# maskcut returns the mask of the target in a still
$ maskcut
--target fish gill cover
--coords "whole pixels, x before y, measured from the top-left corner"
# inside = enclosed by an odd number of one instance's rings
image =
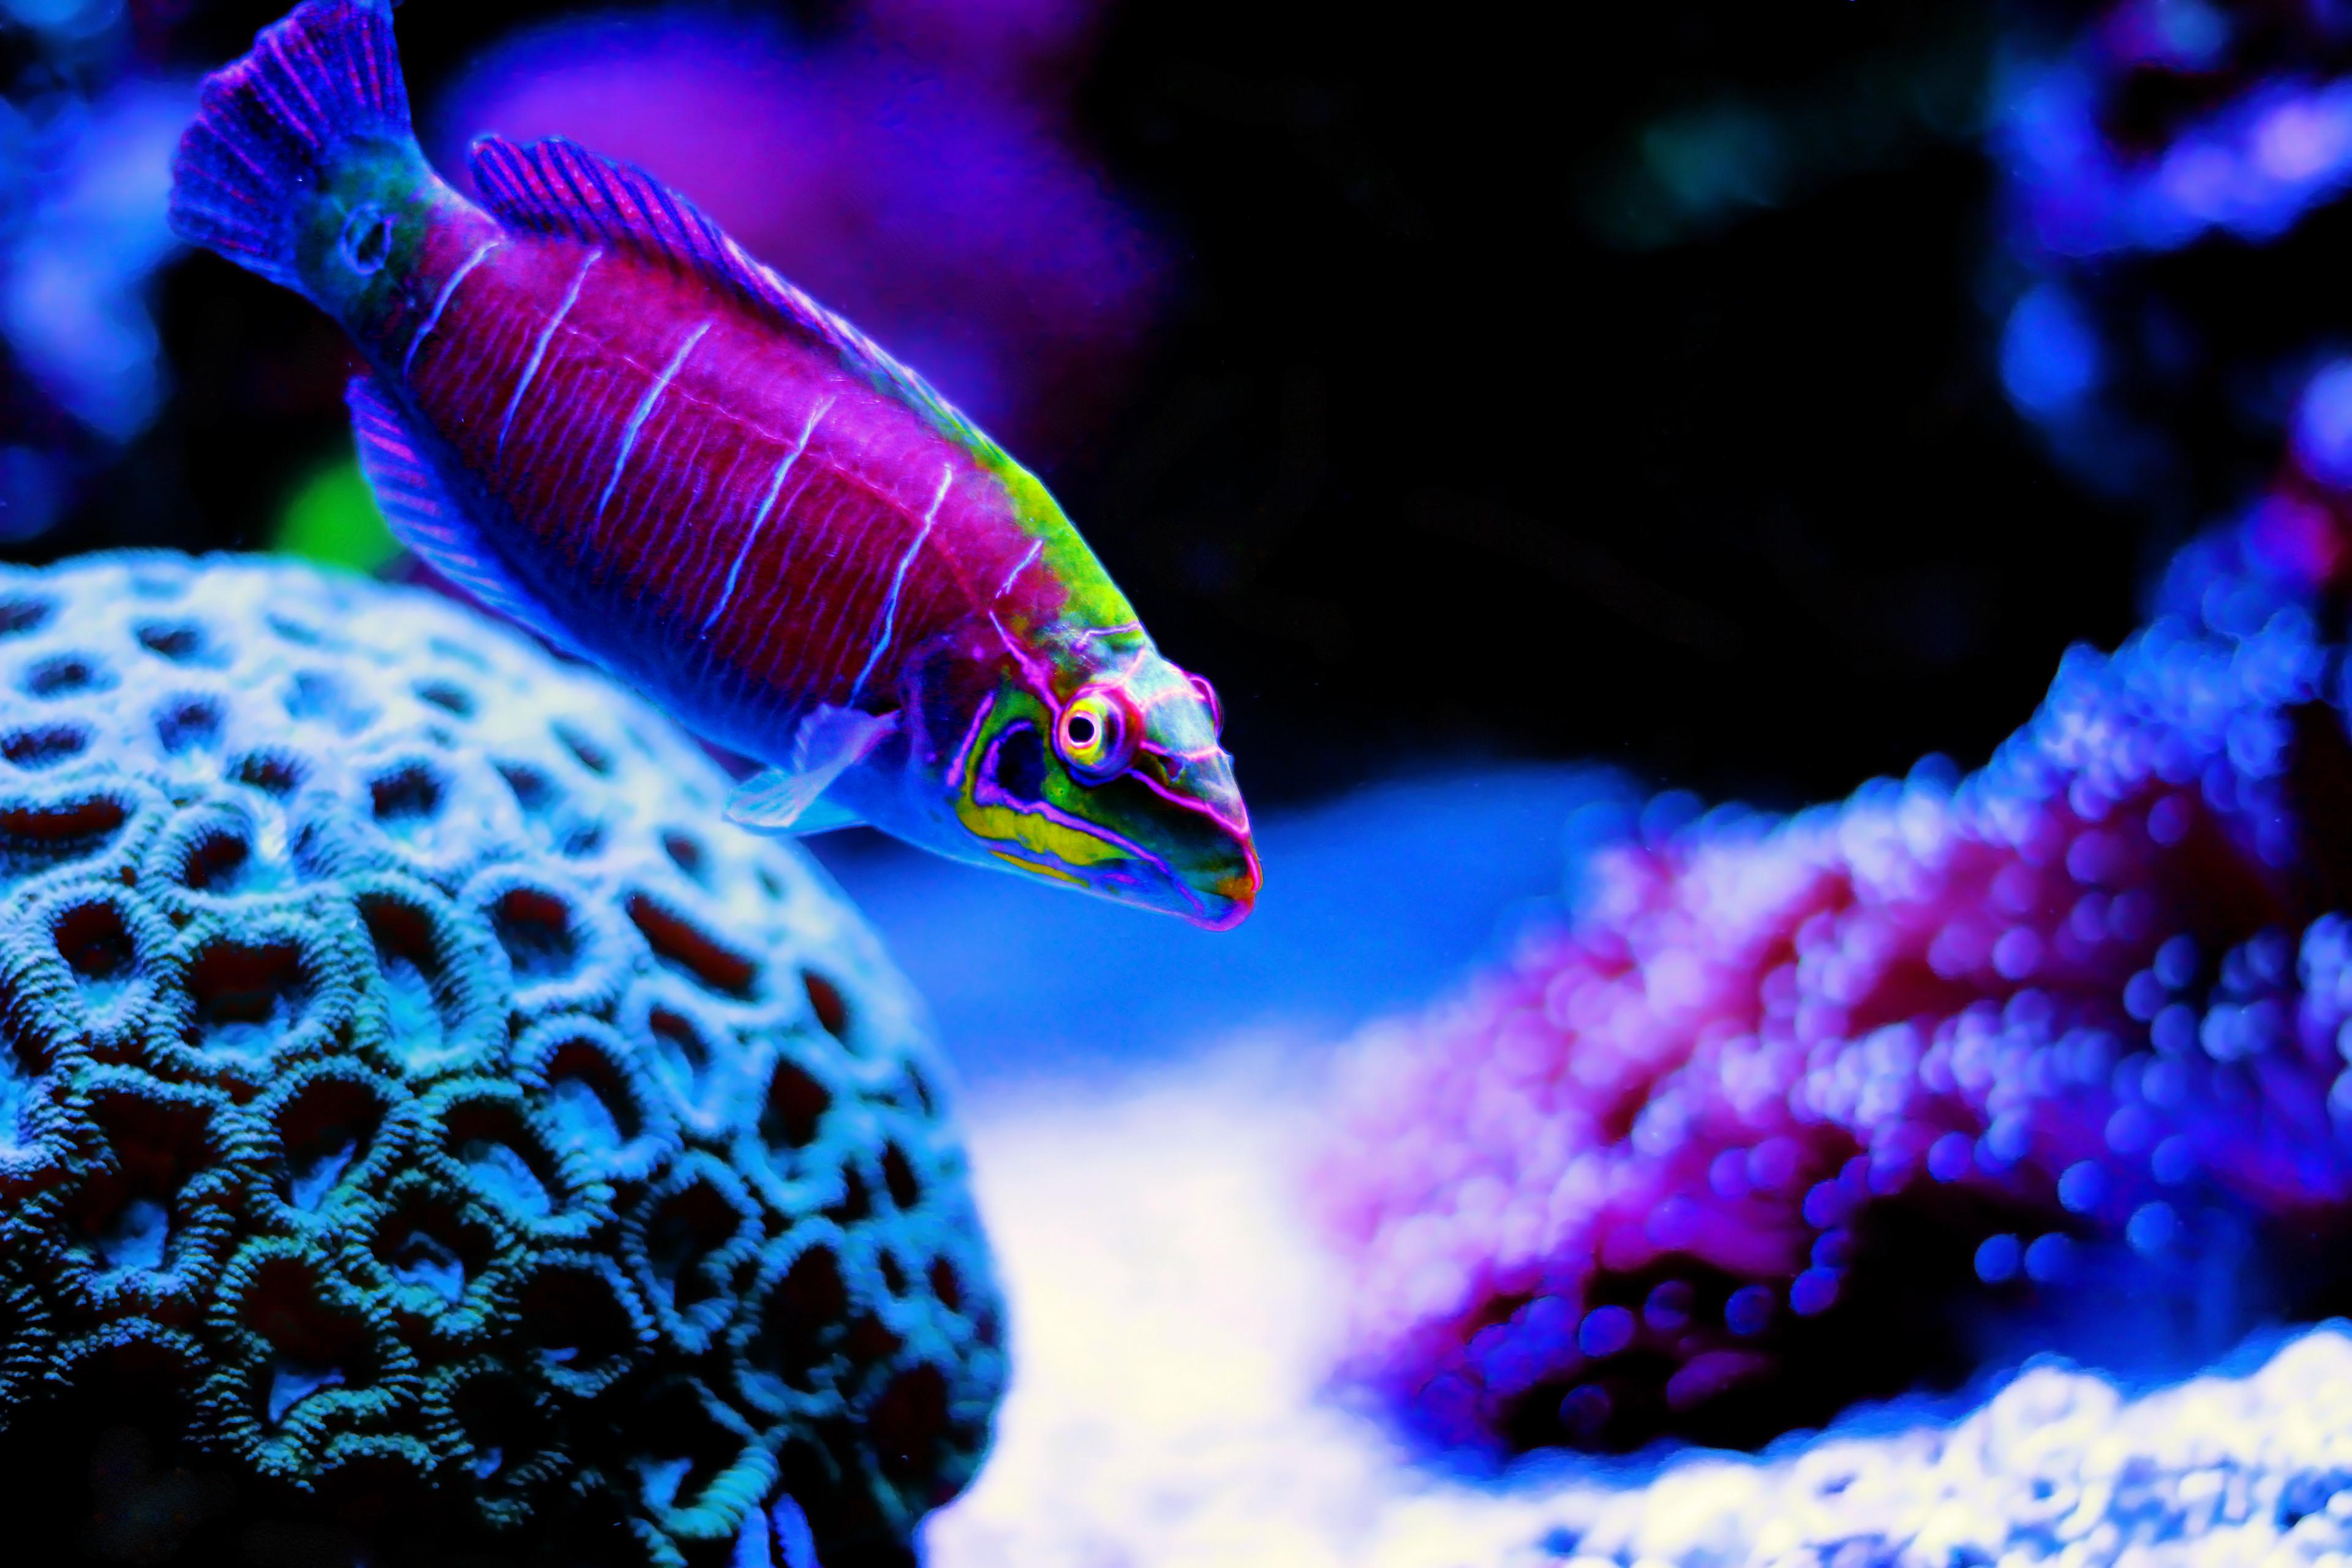
[[[635,699],[431,596],[280,565],[121,554],[0,579],[0,1495],[12,1541],[55,1542],[55,1562],[360,1561],[366,1561],[778,1562],[804,1568],[812,1531],[827,1563],[901,1561],[917,1521],[973,1474],[1003,1381],[1001,1306],[916,1001],[838,896],[799,852],[723,826],[718,769]]]

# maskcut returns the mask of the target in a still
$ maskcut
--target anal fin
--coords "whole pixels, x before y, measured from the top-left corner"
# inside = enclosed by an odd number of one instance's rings
[[[362,469],[393,533],[442,576],[490,609],[528,627],[563,651],[582,658],[590,658],[546,605],[514,576],[486,539],[429,455],[431,449],[372,376],[355,376],[347,389]]]
[[[768,769],[740,784],[730,797],[725,810],[731,820],[765,832],[805,834],[849,825],[857,818],[819,797],[844,772],[870,753],[898,727],[897,715],[874,716],[856,710],[820,706],[803,719],[794,732],[787,764]]]

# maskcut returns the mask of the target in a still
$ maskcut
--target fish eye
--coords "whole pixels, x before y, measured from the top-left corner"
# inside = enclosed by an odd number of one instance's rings
[[[1187,677],[1196,695],[1209,710],[1213,733],[1222,737],[1222,711],[1219,698],[1212,683],[1203,676],[1188,673]]]
[[[1063,762],[1083,783],[1100,784],[1126,770],[1132,759],[1140,737],[1140,725],[1123,694],[1111,688],[1098,688],[1081,692],[1063,709],[1055,732],[1055,748]]]
[[[381,207],[372,203],[359,205],[349,214],[338,243],[343,260],[352,270],[364,276],[379,271],[389,258],[394,227],[393,217]]]

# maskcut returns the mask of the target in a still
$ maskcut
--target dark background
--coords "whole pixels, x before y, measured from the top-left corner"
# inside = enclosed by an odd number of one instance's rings
[[[1843,0],[1574,6],[1539,22],[1521,5],[1421,11],[1404,26],[1323,0],[1122,0],[1080,90],[1085,131],[1122,189],[1173,239],[1182,292],[1088,441],[1045,473],[1171,655],[1220,684],[1244,784],[1261,807],[1462,758],[1594,758],[1710,795],[1794,805],[1938,751],[1971,764],[2031,712],[2066,644],[2121,637],[2153,563],[2238,480],[2154,508],[2100,500],[2064,478],[2001,394],[1988,290],[2000,266],[1996,171],[1971,123],[1885,108],[1884,93],[1982,84],[1996,32],[2063,26],[2063,15]],[[200,254],[164,274],[159,308],[176,388],[163,419],[117,461],[68,526],[17,553],[37,557],[119,542],[250,547],[296,481],[344,440],[345,352],[334,329],[295,298]],[[1856,106],[1858,157],[1667,237],[1627,238],[1643,216],[1627,158],[1659,116],[1726,101],[1814,125]],[[417,102],[483,43],[553,8],[409,0],[399,24]],[[171,26],[170,57],[205,66],[236,53],[278,4],[191,6]],[[2178,258],[2182,286],[2257,317],[2285,294],[2275,253],[2257,304],[2224,253]],[[2320,278],[2332,246],[2324,218],[2294,241]],[[838,19],[807,5],[796,20],[819,32]]]

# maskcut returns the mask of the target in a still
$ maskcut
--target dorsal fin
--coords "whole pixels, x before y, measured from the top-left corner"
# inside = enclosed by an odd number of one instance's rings
[[[968,445],[988,446],[987,438],[919,375],[901,364],[852,326],[753,258],[693,204],[636,166],[609,159],[560,136],[520,146],[496,135],[484,135],[472,143],[470,171],[487,205],[517,229],[625,248],[698,277],[733,293],[788,331],[814,340],[835,353],[845,368],[925,416],[942,434]]]

